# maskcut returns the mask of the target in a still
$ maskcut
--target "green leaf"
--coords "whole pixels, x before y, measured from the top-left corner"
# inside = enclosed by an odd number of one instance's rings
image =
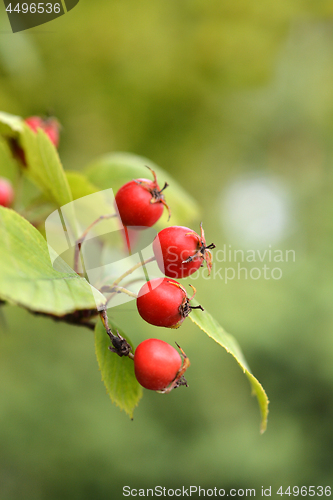
[[[147,178],[152,179],[152,173],[144,166],[146,165],[153,169],[156,173],[158,182],[162,189],[164,182],[168,182],[169,186],[165,192],[165,197],[167,202],[171,209],[171,216],[170,223],[174,225],[182,225],[195,221],[197,222],[199,217],[199,208],[197,203],[167,172],[146,158],[126,153],[112,153],[98,159],[87,167],[85,171],[88,179],[101,189],[112,188],[115,194],[122,185],[136,178]],[[168,218],[167,212],[165,209],[161,222],[164,228]]]
[[[56,205],[60,207],[72,201],[72,197],[68,181],[62,166],[57,150],[46,134],[42,129],[38,129],[37,133],[31,130],[28,126],[24,125],[23,130],[20,136],[20,143],[24,150],[27,166],[24,170],[35,183],[44,193],[48,199],[52,200]]]
[[[70,171],[65,171],[66,175],[72,195],[73,201],[80,198],[94,193],[99,191],[99,188],[95,186],[89,181],[85,175],[80,172]]]
[[[17,181],[19,169],[18,171],[18,165],[14,158],[10,149],[8,143],[4,138],[0,136],[0,176],[5,177],[15,184]]]
[[[262,419],[261,422],[261,434],[265,431],[267,426],[268,406],[269,401],[263,388],[256,378],[252,374],[249,367],[237,342],[230,334],[226,333],[216,320],[206,311],[197,310],[193,310],[189,316],[190,319],[202,330],[210,337],[223,347],[234,357],[249,380],[252,388],[252,393],[257,397],[260,409]],[[191,305],[199,305],[195,300],[191,301]]]
[[[120,357],[115,353],[111,352],[108,348],[111,344],[110,338],[108,336],[101,320],[99,320],[95,328],[95,346],[96,354],[103,381],[110,397],[112,401],[123,410],[132,418],[134,409],[137,405],[142,396],[142,388],[137,381],[134,372],[134,364],[132,360],[126,356]],[[109,321],[109,325],[114,333],[118,330],[121,336],[125,338],[130,345],[131,343],[121,330]]]
[[[79,310],[94,310],[106,301],[104,297],[85,280],[79,276],[63,261],[58,257],[57,262],[58,272],[52,266],[47,244],[39,232],[25,219],[13,210],[0,207],[0,299],[22,306],[32,311],[61,317]]]
[[[12,137],[12,138],[16,137],[21,133],[23,129],[23,125],[24,121],[21,117],[9,114],[5,112],[0,112],[0,133],[8,137]]]

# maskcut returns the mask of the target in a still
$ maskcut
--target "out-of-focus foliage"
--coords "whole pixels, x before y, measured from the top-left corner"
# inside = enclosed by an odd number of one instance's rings
[[[126,151],[148,157],[173,175],[201,204],[207,241],[217,244],[211,280],[206,280],[206,274],[189,282],[197,287],[197,297],[240,342],[251,369],[262,382],[271,400],[268,430],[262,437],[257,432],[258,408],[239,369],[225,353],[187,322],[175,333],[141,323],[131,302],[112,311],[115,320],[136,344],[148,336],[179,343],[192,361],[186,376],[191,387],[178,389],[166,397],[147,391],[132,423],[109,402],[100,380],[90,331],[51,322],[5,305],[1,310],[0,389],[0,500],[98,499],[121,498],[122,486],[153,487],[158,484],[172,488],[194,484],[204,487],[243,488],[273,486],[332,484],[333,357],[331,301],[331,196],[333,83],[332,50],[333,5],[331,1],[236,1],[124,2],[102,0],[98,2],[82,2],[64,17],[31,32],[9,35],[9,23],[3,16],[0,40],[0,109],[23,116],[52,111],[63,125],[60,153],[66,169],[79,170],[98,156],[114,151]],[[228,249],[267,251],[264,261],[230,263]],[[249,271],[268,266],[267,278],[249,279]],[[240,279],[226,280],[226,268],[235,268],[241,263]],[[270,261],[268,251],[281,249],[285,261]],[[271,269],[281,268],[282,279],[271,278]],[[295,250],[295,258],[285,259],[285,250]],[[266,234],[279,234],[271,244]],[[6,155],[5,146],[0,145],[0,155]]]

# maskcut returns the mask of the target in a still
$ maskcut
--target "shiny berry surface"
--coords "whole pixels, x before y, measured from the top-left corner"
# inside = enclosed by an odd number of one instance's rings
[[[115,199],[121,220],[124,226],[141,227],[152,227],[162,215],[164,207],[161,201],[154,202],[154,197],[151,191],[159,190],[159,186],[154,183],[156,182],[145,179],[138,179],[129,182],[122,186],[117,193]]]
[[[190,228],[182,226],[171,226],[160,231],[154,240],[153,245],[153,249],[156,260],[160,270],[167,276],[173,278],[183,278],[191,275],[200,268],[204,260],[204,255],[200,251],[201,245],[199,236]]]
[[[138,345],[134,354],[134,367],[136,378],[141,385],[147,389],[154,390],[164,390],[175,378],[182,365],[182,360],[180,355],[174,347],[163,341],[156,339],[147,339]]]
[[[186,291],[176,281],[169,278],[157,278],[145,283],[140,290],[137,299],[137,308],[140,315],[144,320],[150,324],[161,327],[178,328],[188,314],[186,307],[188,301]]]

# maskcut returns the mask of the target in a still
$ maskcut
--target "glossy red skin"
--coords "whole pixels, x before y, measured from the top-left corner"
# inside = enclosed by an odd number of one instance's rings
[[[5,207],[9,207],[11,206],[14,199],[14,191],[11,183],[8,179],[0,177],[0,205]]]
[[[140,316],[148,323],[156,326],[174,328],[178,328],[184,319],[179,308],[186,297],[185,292],[180,288],[169,282],[177,283],[176,281],[169,278],[157,278],[145,283],[140,290],[137,299],[137,306]],[[159,281],[161,283],[156,286],[156,285]]]
[[[153,249],[156,260],[160,270],[167,276],[173,278],[184,278],[192,274],[199,269],[203,262],[204,258],[202,255],[195,257],[193,261],[186,263],[182,262],[195,254],[200,248],[199,236],[191,234],[185,235],[188,233],[194,233],[192,229],[181,226],[172,226],[164,229],[158,233],[153,242]]]
[[[25,119],[25,123],[36,133],[39,127],[48,135],[52,143],[58,148],[59,142],[59,125],[56,119],[52,118],[48,118],[44,120],[43,118],[37,116],[33,116]]]
[[[152,195],[149,191],[140,185],[139,185],[133,180],[122,186],[118,191],[115,198],[120,217],[124,226],[152,227],[163,214],[164,205],[159,201],[155,203],[151,203]],[[147,179],[136,179],[139,181],[143,181],[152,189],[160,190],[159,186]]]
[[[156,339],[147,339],[140,344],[136,349],[134,355],[134,368],[136,377],[139,383],[147,389],[154,390],[164,390],[175,378],[182,365],[182,360],[180,355],[175,348],[163,341]]]

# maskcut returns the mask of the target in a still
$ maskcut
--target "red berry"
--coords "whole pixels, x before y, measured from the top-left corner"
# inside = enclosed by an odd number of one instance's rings
[[[25,119],[25,123],[35,132],[40,128],[46,133],[56,148],[59,144],[59,131],[60,127],[59,123],[56,119],[51,117],[44,119],[37,116],[33,116]]]
[[[194,296],[188,298],[186,291],[177,281],[167,278],[157,278],[145,283],[140,290],[137,299],[137,306],[139,314],[144,320],[153,325],[157,326],[173,328],[178,328],[189,314],[193,308],[203,308],[200,306],[190,307],[190,301]],[[194,295],[196,290],[192,287],[194,291]]]
[[[115,199],[121,220],[124,226],[141,227],[152,227],[162,215],[164,206],[168,207],[162,192],[168,185],[166,182],[162,190],[161,190],[157,182],[155,172],[150,169],[154,177],[153,181],[142,178],[130,181],[121,187],[117,193]]]
[[[147,389],[154,390],[163,391],[175,380],[182,365],[182,360],[180,355],[174,347],[163,341],[156,339],[148,339],[139,344],[134,353],[134,367],[136,378],[141,385]]]
[[[32,130],[36,133],[38,128],[42,128],[43,130],[43,119],[40,117],[36,116],[32,116],[25,119],[25,122],[30,128]]]
[[[10,207],[14,199],[14,191],[11,183],[8,179],[0,177],[0,205],[6,207]]]
[[[206,261],[209,275],[212,267],[210,249],[215,248],[214,243],[206,247],[204,232],[201,223],[201,237],[192,230],[186,227],[180,226],[174,226],[168,227],[159,232],[153,243],[153,250],[160,270],[167,276],[175,278],[183,278],[189,276],[199,269],[203,264],[204,259]]]

